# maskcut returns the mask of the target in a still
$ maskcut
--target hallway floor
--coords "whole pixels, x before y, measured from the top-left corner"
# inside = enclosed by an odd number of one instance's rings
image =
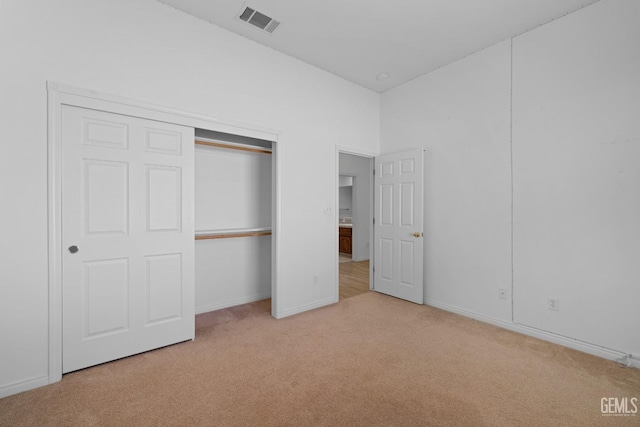
[[[362,294],[369,291],[369,260],[357,262],[339,262],[339,278],[340,282],[339,289],[339,296],[340,300]]]

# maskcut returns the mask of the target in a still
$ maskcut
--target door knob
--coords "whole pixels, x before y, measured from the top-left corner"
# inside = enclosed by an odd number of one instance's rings
[[[417,238],[421,237],[421,233],[419,232],[415,232],[414,231],[413,236]]]
[[[79,248],[75,245],[73,245],[69,247],[68,250],[71,254],[74,254],[78,252],[79,250]]]

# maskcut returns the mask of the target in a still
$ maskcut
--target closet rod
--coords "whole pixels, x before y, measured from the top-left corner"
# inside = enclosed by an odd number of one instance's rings
[[[216,234],[210,234],[196,235],[194,240],[222,239],[227,238],[246,237],[263,236],[267,236],[273,233],[270,231],[259,231],[255,232],[242,232],[238,233]]]
[[[223,148],[245,151],[260,153],[268,154],[272,154],[272,151],[267,149],[248,147],[249,146],[234,145],[215,142],[204,141],[196,139],[194,144],[201,145]]]

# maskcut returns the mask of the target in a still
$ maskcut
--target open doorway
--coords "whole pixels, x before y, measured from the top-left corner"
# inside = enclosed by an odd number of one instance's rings
[[[339,208],[337,214],[338,229],[337,238],[338,292],[340,300],[356,296],[369,291],[372,287],[371,279],[372,275],[372,250],[373,172],[373,156],[352,153],[338,150],[338,173],[337,200]]]

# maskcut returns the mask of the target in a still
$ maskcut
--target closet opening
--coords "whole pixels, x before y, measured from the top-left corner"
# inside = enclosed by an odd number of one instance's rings
[[[273,154],[274,145],[271,141],[202,129],[195,129],[195,208],[194,212],[195,234],[195,286],[196,314],[212,311],[257,301],[265,301],[264,307],[270,307],[272,294],[272,245],[273,217],[272,213],[275,161]]]
[[[279,170],[278,130],[198,115],[87,89],[47,81],[48,207],[48,322],[48,383],[60,381],[65,372],[154,349],[194,338],[194,314],[256,301],[274,317],[279,318],[278,272],[280,183]],[[63,332],[65,326],[78,327],[77,316],[98,319],[89,341],[84,328]],[[90,301],[78,291],[86,288],[86,264],[95,270],[90,286],[98,290]],[[100,351],[90,348],[74,353],[72,344],[87,342],[102,346]],[[64,353],[82,359],[79,364],[65,366]],[[105,355],[98,361],[83,357],[94,354]],[[94,149],[89,158],[84,157],[88,148]],[[86,185],[91,180],[101,185]]]

